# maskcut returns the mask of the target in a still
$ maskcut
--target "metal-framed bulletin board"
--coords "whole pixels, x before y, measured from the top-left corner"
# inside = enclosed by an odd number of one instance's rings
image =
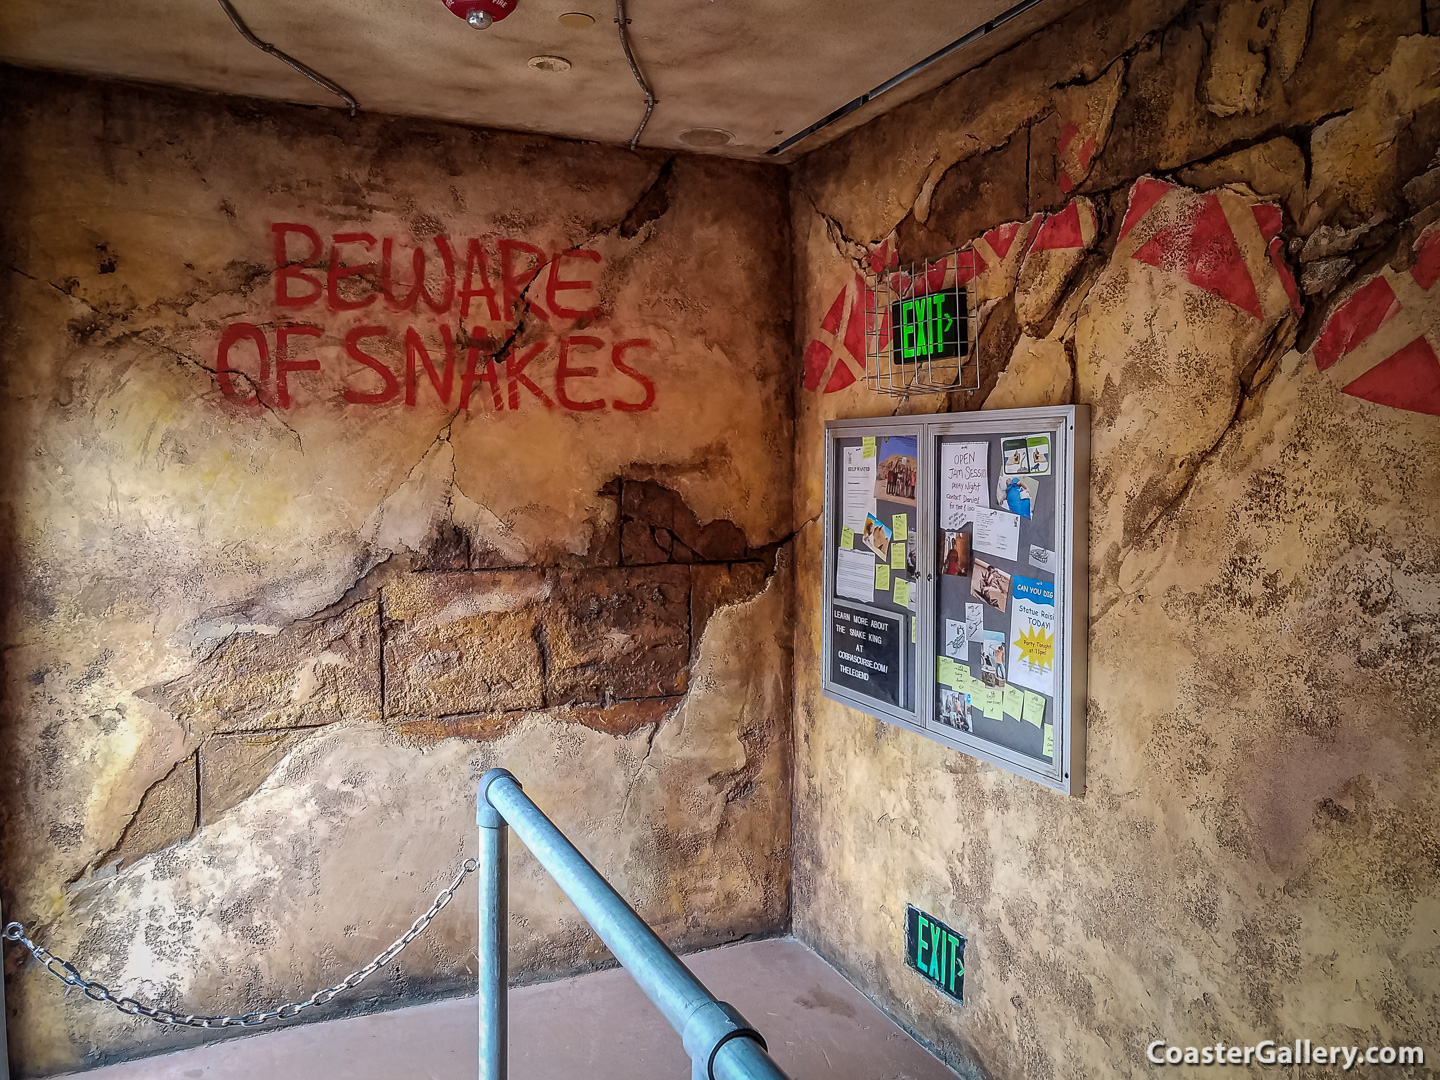
[[[826,425],[825,586],[823,597],[823,691],[827,696],[1063,792],[1080,794],[1084,789],[1089,439],[1087,406],[942,414],[923,419],[831,421]]]

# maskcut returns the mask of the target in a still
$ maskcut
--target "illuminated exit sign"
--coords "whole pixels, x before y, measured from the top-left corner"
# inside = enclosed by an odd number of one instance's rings
[[[913,364],[959,358],[968,352],[969,339],[966,321],[963,289],[954,288],[891,303],[891,364]]]
[[[950,997],[963,1004],[964,964],[965,938],[943,923],[912,905],[907,905],[906,919],[905,962]]]

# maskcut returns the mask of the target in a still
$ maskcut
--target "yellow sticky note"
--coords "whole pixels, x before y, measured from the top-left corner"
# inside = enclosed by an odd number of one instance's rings
[[[999,720],[1003,719],[1001,691],[997,688],[983,687],[982,692],[982,712],[987,718]]]
[[[1003,712],[1020,720],[1023,714],[1024,700],[1023,692],[1018,686],[1008,685],[1003,690]]]
[[[903,570],[906,568],[906,544],[897,542],[891,544],[891,557],[890,564],[894,569]]]
[[[1024,694],[1023,720],[1039,728],[1043,726],[1043,722],[1046,706],[1046,701],[1042,696],[1027,690]]]
[[[845,526],[842,530],[840,542],[840,547],[845,550],[853,550],[854,531],[851,527]]]
[[[877,454],[876,437],[862,437],[862,459],[871,459],[875,458]]]
[[[958,689],[960,676],[956,668],[955,662],[950,657],[937,657],[937,681],[941,684],[952,689]]]
[[[882,562],[875,565],[875,590],[881,592],[888,592],[890,589],[890,567]]]
[[[908,514],[904,513],[899,513],[892,516],[892,528],[894,536],[902,538],[908,536]]]
[[[917,629],[918,625],[917,620],[912,617],[910,620],[910,639],[912,644],[917,643]]]
[[[893,582],[893,600],[896,605],[908,608],[910,596],[910,581],[902,576],[896,575]]]
[[[1054,754],[1054,744],[1053,725],[1047,724],[1043,726],[1043,741],[1042,754],[1047,757],[1053,758]]]

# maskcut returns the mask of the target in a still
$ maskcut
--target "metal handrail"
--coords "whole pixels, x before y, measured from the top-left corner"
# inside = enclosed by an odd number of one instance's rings
[[[505,1080],[507,1071],[507,936],[508,828],[512,828],[677,1033],[692,1061],[692,1080],[790,1080],[768,1055],[763,1038],[733,1007],[716,999],[523,791],[519,782],[505,769],[492,769],[480,779],[477,803],[479,834],[479,1021],[479,1080]]]

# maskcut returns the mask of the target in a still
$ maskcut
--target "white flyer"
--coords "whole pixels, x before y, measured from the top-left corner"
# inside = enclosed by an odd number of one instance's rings
[[[1018,558],[1020,516],[1006,512],[981,508],[973,511],[974,530],[973,543],[975,550],[1013,561]]]
[[[1053,697],[1056,635],[1055,591],[1054,583],[1018,576],[1013,577],[1009,682]]]
[[[864,458],[862,446],[844,447],[844,471],[842,489],[842,524],[849,527],[858,535],[864,531],[867,516],[874,513],[876,508],[875,486],[876,478],[876,458]]]
[[[944,651],[947,656],[959,660],[968,662],[968,638],[966,624],[956,620],[945,619]]]
[[[970,519],[975,510],[989,507],[988,482],[988,443],[945,443],[941,445],[939,478],[941,502],[941,527],[945,529],[957,529]]]
[[[875,558],[868,549],[858,550],[838,549],[837,556],[836,592],[840,596],[860,600],[870,603],[874,603],[875,573]]]

